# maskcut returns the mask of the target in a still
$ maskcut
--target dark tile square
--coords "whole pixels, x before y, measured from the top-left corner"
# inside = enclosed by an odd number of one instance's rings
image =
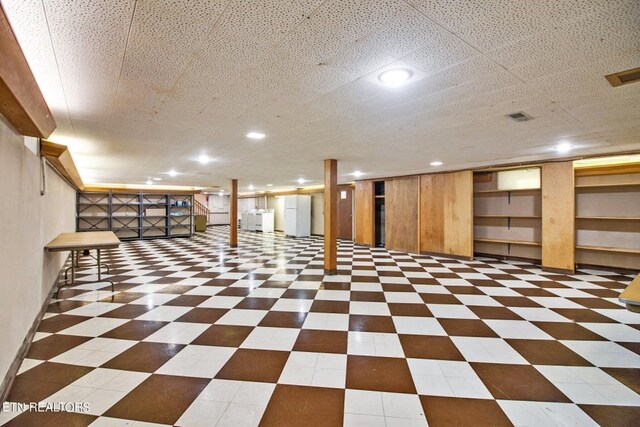
[[[174,321],[178,322],[205,323],[213,324],[225,314],[229,311],[227,309],[213,308],[202,308],[196,307],[191,310]]]
[[[342,426],[344,411],[344,389],[296,386],[279,384],[277,385],[261,420],[260,425],[277,427],[284,426]]]
[[[441,336],[411,335],[398,335],[406,357],[411,358],[434,359],[445,360],[464,361],[465,359],[453,342],[449,337]]]
[[[408,393],[415,394],[416,390],[413,381],[406,359],[402,358],[373,357],[367,356],[356,356],[348,355],[347,361],[346,388],[353,389],[400,393]]]
[[[423,317],[433,317],[433,315],[425,304],[403,303],[388,303],[389,310],[392,316],[400,316]]]
[[[463,319],[439,318],[438,321],[445,330],[449,336],[459,336],[482,337],[492,337],[497,338],[498,336],[494,331],[481,320],[475,319]]]
[[[172,425],[176,423],[180,417],[189,407],[210,381],[209,379],[162,375],[152,375],[104,413],[104,417],[109,417]]]
[[[191,344],[196,345],[220,346],[233,347],[239,347],[244,341],[254,328],[247,326],[223,325],[212,325],[194,340]]]
[[[353,315],[349,315],[349,330],[352,331],[371,332],[390,333],[395,333],[396,331],[395,326],[391,317],[385,316],[354,315]]]
[[[345,314],[349,313],[349,301],[339,301],[319,300],[315,300],[312,304],[310,311],[311,312],[336,313]]]
[[[140,342],[107,362],[100,367],[104,368],[117,369],[130,371],[147,372],[154,372],[183,349],[185,345],[161,343]]]
[[[495,364],[485,363],[479,363],[471,362],[472,367],[495,399],[556,402],[561,402],[570,403],[571,401],[547,379],[532,366],[528,365]]]
[[[124,324],[101,335],[104,338],[109,338],[140,341],[144,339],[168,324],[168,322],[152,321],[132,320]]]
[[[289,356],[289,352],[265,350],[243,349],[238,349],[217,374],[215,378],[232,380],[245,381],[268,382],[273,383],[277,382]]]
[[[293,351],[300,351],[326,353],[333,353],[346,354],[347,350],[348,333],[344,331],[336,331],[316,330],[302,329],[299,334],[293,349]]]
[[[492,426],[512,426],[510,420],[494,400],[475,399],[432,396],[419,396],[428,422],[429,427],[448,427],[452,426],[461,427]]]
[[[269,311],[259,324],[259,326],[272,327],[301,328],[307,316],[307,312],[291,312]]]

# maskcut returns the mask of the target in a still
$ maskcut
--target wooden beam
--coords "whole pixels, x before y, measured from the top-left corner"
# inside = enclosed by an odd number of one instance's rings
[[[58,144],[45,140],[41,140],[40,145],[40,154],[45,157],[54,169],[60,174],[77,190],[84,190],[85,186],[72,158],[67,146]]]
[[[324,266],[325,274],[332,275],[337,274],[337,230],[338,226],[337,215],[337,199],[338,195],[337,182],[337,160],[333,159],[326,159],[324,162]]]
[[[0,109],[0,113],[20,134],[42,138],[46,138],[56,129],[56,124],[14,34],[4,10],[0,6],[0,59]]]
[[[238,220],[238,179],[232,179],[231,181],[230,200],[229,204],[230,226],[230,247],[237,247],[238,241],[238,226],[237,228]]]

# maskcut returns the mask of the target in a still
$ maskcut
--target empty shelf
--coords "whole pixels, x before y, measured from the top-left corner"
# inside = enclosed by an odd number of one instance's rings
[[[488,243],[493,243],[512,244],[516,245],[535,246],[541,246],[541,243],[539,242],[521,241],[515,240],[493,239],[478,238],[474,239],[475,242]]]
[[[640,254],[640,249],[622,248],[605,247],[591,246],[586,246],[578,245],[575,249],[594,251],[606,252],[617,253]]]

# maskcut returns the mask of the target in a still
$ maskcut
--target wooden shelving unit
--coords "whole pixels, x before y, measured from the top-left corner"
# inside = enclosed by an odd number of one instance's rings
[[[504,258],[522,258],[534,260],[541,260],[541,192],[540,188],[497,189],[498,171],[494,172],[482,172],[476,175],[474,182],[474,252],[479,255],[486,255]]]
[[[193,199],[191,195],[180,195],[137,192],[77,192],[77,208],[76,231],[112,231],[122,240],[149,239],[179,237],[187,237],[193,235]]]
[[[592,167],[587,175],[580,168],[575,169],[576,189],[576,264],[631,269],[636,270],[640,269],[640,172],[635,172],[627,167],[618,169],[610,166],[602,169],[602,174]]]

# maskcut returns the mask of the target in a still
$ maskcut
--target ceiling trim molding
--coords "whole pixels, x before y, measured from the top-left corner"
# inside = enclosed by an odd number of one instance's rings
[[[72,158],[71,154],[66,145],[57,144],[46,140],[40,140],[40,152],[41,156],[45,157],[51,166],[61,175],[77,190],[82,190],[86,188]]]
[[[20,134],[41,138],[48,138],[56,127],[56,123],[48,107],[12,29],[4,10],[0,5],[0,62],[0,112],[5,118]]]

